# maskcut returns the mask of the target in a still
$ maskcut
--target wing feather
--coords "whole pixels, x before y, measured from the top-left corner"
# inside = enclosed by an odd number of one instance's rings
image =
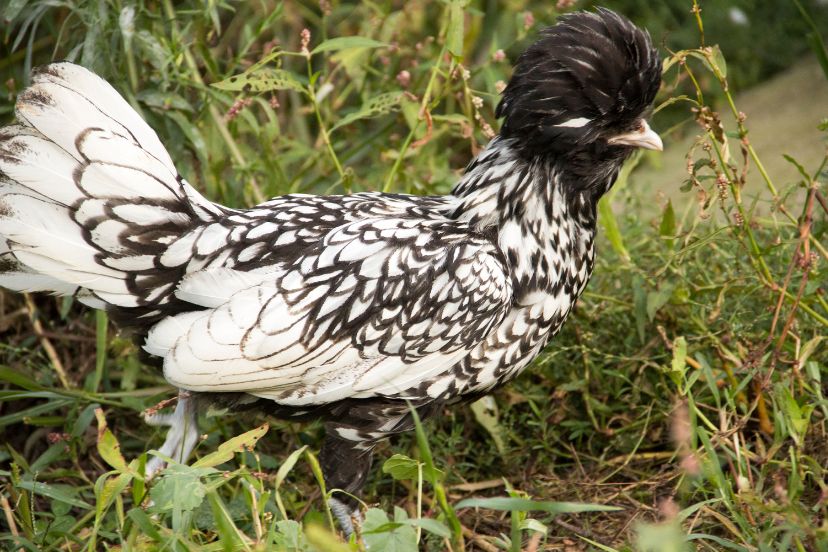
[[[209,270],[187,276],[176,296],[210,308],[197,316],[185,314],[159,324],[148,336],[146,351],[164,356],[165,377],[177,386],[198,391],[242,391],[292,405],[316,404],[354,397],[414,394],[419,387],[442,374],[480,343],[504,317],[512,301],[511,279],[495,245],[453,221],[380,218],[357,221],[332,230],[308,255],[254,283],[249,276],[229,269]]]

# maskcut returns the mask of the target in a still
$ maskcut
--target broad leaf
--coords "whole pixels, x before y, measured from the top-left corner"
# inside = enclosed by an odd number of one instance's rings
[[[388,44],[366,37],[351,36],[339,37],[326,40],[321,43],[312,50],[311,54],[316,54],[327,51],[333,51],[357,48],[375,48],[387,46]]]
[[[180,464],[172,464],[162,471],[158,481],[151,487],[150,494],[153,504],[153,511],[191,511],[200,506],[203,500],[207,490],[202,478],[207,475],[218,473],[214,468],[206,467],[192,467]]]
[[[646,306],[647,316],[650,322],[654,320],[656,313],[668,302],[672,295],[675,286],[670,284],[665,284],[660,290],[653,292],[647,293]]]
[[[670,248],[672,248],[674,243],[673,237],[676,235],[677,228],[675,212],[672,205],[672,202],[668,200],[668,202],[663,214],[659,229],[659,235],[666,240],[665,241]]]
[[[383,473],[389,474],[396,480],[411,480],[416,481],[418,478],[418,468],[419,462],[405,455],[397,453],[385,461],[382,468]]]
[[[293,90],[299,92],[307,92],[306,87],[291,73],[281,69],[263,68],[230,77],[217,83],[211,85],[222,90],[252,92],[263,92],[279,90]]]
[[[349,124],[357,120],[377,117],[389,113],[398,109],[403,96],[403,92],[390,92],[377,95],[366,101],[360,109],[347,115],[337,122],[331,129],[332,131]]]
[[[120,445],[117,439],[108,428],[103,413],[102,409],[99,408],[94,411],[98,422],[98,429],[97,448],[100,455],[106,463],[121,473],[128,471],[128,466],[123,456],[120,451]]]
[[[77,507],[85,509],[93,509],[88,503],[77,498],[76,490],[65,486],[55,486],[40,482],[34,481],[22,481],[14,485],[18,488],[43,496]]]
[[[376,508],[370,508],[366,513],[362,528],[362,534],[366,549],[371,550],[381,550],[385,552],[414,552],[418,550],[416,531],[407,523],[408,519],[404,511],[399,508],[395,508],[395,522],[390,522],[385,512]]]
[[[451,0],[449,7],[449,19],[446,37],[446,46],[449,52],[457,58],[461,58],[463,54],[464,30],[464,13],[463,9],[468,2],[465,0]]]
[[[502,454],[505,452],[504,431],[499,422],[499,416],[496,402],[492,396],[488,395],[471,404],[471,408],[476,420],[491,436],[499,453]]]
[[[256,443],[262,436],[266,434],[269,428],[268,424],[264,424],[256,428],[230,439],[220,445],[217,450],[203,457],[191,465],[195,468],[213,467],[231,460],[236,453],[254,447]]]

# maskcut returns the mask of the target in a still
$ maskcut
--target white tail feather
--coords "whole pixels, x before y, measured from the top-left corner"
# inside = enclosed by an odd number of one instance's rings
[[[178,175],[170,157],[153,130],[107,82],[80,66],[57,62],[33,74],[33,85],[20,94],[15,110],[20,123],[0,130],[0,286],[22,291],[50,291],[61,294],[76,294],[80,300],[99,307],[105,303],[125,307],[146,306],[171,299],[177,277],[174,273],[166,280],[161,273],[150,278],[141,276],[157,269],[159,259],[171,243],[225,211],[203,198]]]

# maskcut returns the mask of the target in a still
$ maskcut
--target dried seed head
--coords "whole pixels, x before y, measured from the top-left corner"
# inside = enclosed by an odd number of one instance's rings
[[[571,9],[575,4],[577,0],[558,0],[555,8],[559,11],[565,11]]]
[[[743,475],[738,475],[736,478],[737,489],[741,492],[745,491],[750,490],[750,483],[748,479]]]
[[[722,173],[718,173],[717,178],[718,196],[721,201],[724,201],[728,196],[729,182],[726,176]]]
[[[47,436],[47,441],[51,444],[55,444],[62,441],[67,442],[71,440],[71,435],[68,433],[54,432],[50,432]]]
[[[694,477],[698,476],[701,472],[701,463],[697,456],[694,452],[690,452],[681,460],[680,464],[680,468],[689,476]]]
[[[278,48],[280,44],[279,38],[275,38],[263,44],[263,52],[266,54]]]
[[[300,37],[301,53],[307,57],[310,57],[310,52],[308,48],[311,38],[311,34],[309,29],[305,28],[300,32]]]
[[[689,451],[691,446],[692,432],[689,410],[686,403],[680,402],[675,407],[671,415],[670,427],[672,440],[678,450]]]
[[[242,110],[251,105],[253,100],[250,98],[241,98],[236,100],[226,114],[225,117],[227,121],[231,121],[237,117]]]
[[[479,116],[478,120],[481,126],[481,130],[485,136],[489,139],[494,138],[496,134],[490,124],[484,120]]]
[[[680,514],[680,508],[671,495],[660,500],[658,504],[658,511],[663,520],[668,520],[674,519]]]
[[[498,80],[495,84],[495,90],[496,90],[498,94],[502,94],[506,88],[507,87],[507,83],[506,82],[502,80]]]

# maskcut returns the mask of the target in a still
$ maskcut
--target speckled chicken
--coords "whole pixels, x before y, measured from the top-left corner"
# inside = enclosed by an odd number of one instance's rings
[[[517,376],[561,327],[587,283],[593,267],[597,201],[612,185],[624,160],[638,147],[661,150],[661,141],[644,120],[660,84],[661,64],[648,34],[611,10],[564,15],[520,56],[496,113],[504,121],[500,132],[468,167],[450,196],[436,197],[375,193],[330,196],[284,195],[249,209],[229,209],[206,200],[182,178],[154,132],[109,84],[80,66],[58,62],[38,69],[15,105],[18,123],[0,129],[0,285],[18,291],[50,291],[108,311],[118,324],[144,338],[143,349],[162,363],[165,379],[187,393],[180,398],[175,413],[149,420],[172,426],[161,452],[185,460],[197,440],[196,415],[201,405],[215,401],[240,409],[262,409],[277,416],[299,418],[325,417],[327,434],[321,456],[328,487],[358,494],[369,472],[372,448],[381,439],[412,428],[409,402],[425,417],[450,404],[477,398]],[[347,532],[355,501],[341,492],[330,502]],[[164,466],[158,458],[147,466],[151,473]]]

